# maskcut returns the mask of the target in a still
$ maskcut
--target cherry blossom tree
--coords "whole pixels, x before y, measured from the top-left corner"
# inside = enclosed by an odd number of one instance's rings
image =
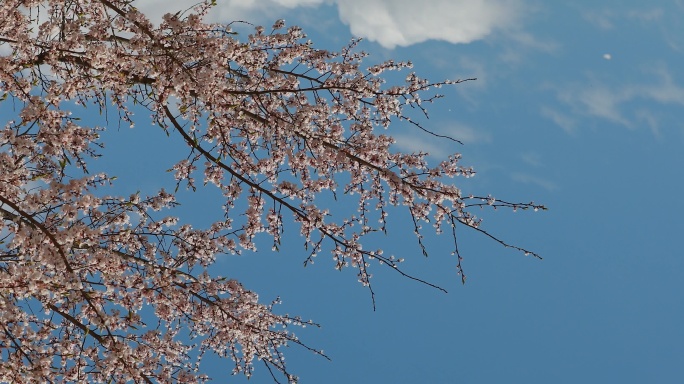
[[[546,209],[534,203],[512,203],[487,196],[464,195],[451,179],[472,176],[474,170],[460,165],[458,153],[431,167],[425,153],[400,153],[387,133],[391,125],[403,124],[431,133],[412,117],[436,97],[435,88],[457,84],[463,80],[430,82],[408,72],[402,85],[386,82],[386,71],[409,70],[411,63],[390,61],[365,68],[355,40],[337,53],[313,47],[301,30],[278,21],[270,28],[257,27],[247,38],[236,34],[229,25],[204,23],[212,2],[201,3],[189,11],[166,15],[157,27],[128,0],[5,0],[0,5],[0,111],[5,118],[0,135],[0,382],[202,382],[200,358],[210,352],[234,361],[234,373],[252,374],[256,362],[261,360],[275,379],[297,380],[287,369],[281,347],[294,343],[323,355],[300,342],[288,326],[314,323],[273,312],[275,303],[263,303],[236,280],[210,275],[207,269],[218,255],[255,250],[255,237],[264,231],[278,249],[284,226],[295,226],[305,241],[305,265],[322,252],[331,252],[335,269],[355,268],[359,281],[372,291],[370,267],[381,265],[415,280],[400,268],[401,260],[362,246],[368,233],[389,230],[388,209],[408,209],[418,242],[426,255],[422,225],[429,222],[438,233],[446,229],[454,243],[454,265],[465,282],[456,240],[456,228],[470,228],[508,247],[536,256],[527,250],[508,244],[481,228],[472,208]],[[178,185],[192,189],[217,187],[224,197],[223,212],[208,228],[194,228],[173,215],[175,192],[163,190],[117,197],[106,194],[115,179],[106,173],[90,174],[91,159],[99,156],[103,126],[90,126],[78,117],[93,108],[133,127],[134,122],[156,125],[189,148],[172,167]],[[333,201],[337,198],[355,199],[357,212],[336,210]],[[147,109],[149,117],[133,113]]]

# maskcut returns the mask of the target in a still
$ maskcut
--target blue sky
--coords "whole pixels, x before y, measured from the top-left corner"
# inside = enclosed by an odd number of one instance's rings
[[[328,353],[331,362],[295,347],[287,351],[289,368],[305,383],[600,383],[679,383],[684,376],[684,322],[682,237],[684,136],[684,1],[594,1],[590,2],[509,0],[457,1],[315,0],[220,1],[211,17],[216,21],[247,20],[269,26],[277,17],[301,26],[318,47],[337,50],[354,35],[366,38],[362,48],[371,54],[370,62],[393,58],[413,61],[417,73],[434,80],[478,77],[477,81],[444,90],[447,97],[431,106],[426,128],[461,139],[464,146],[394,126],[400,149],[429,151],[434,161],[458,151],[479,173],[474,179],[456,181],[464,191],[545,204],[551,209],[543,213],[482,212],[485,227],[502,238],[542,254],[542,261],[507,250],[472,231],[458,234],[469,282],[461,286],[447,236],[428,236],[430,256],[424,259],[410,234],[409,222],[398,212],[389,218],[396,235],[377,238],[374,245],[406,259],[405,270],[447,289],[447,294],[405,279],[389,270],[373,269],[378,310],[373,311],[368,291],[358,284],[352,271],[337,272],[323,254],[315,265],[302,269],[305,254],[294,227],[287,233],[279,254],[271,253],[266,245],[256,254],[219,258],[214,273],[237,278],[266,301],[282,296],[281,311],[313,319],[324,327],[299,331],[303,341]],[[162,172],[174,163],[166,136],[148,127],[112,129],[102,167],[119,176],[121,190],[155,188],[158,183],[172,184],[171,175]],[[222,202],[210,191],[184,197],[184,219],[199,223],[211,219]],[[242,377],[229,377],[229,364],[208,359],[205,369],[220,382],[248,382]],[[135,4],[146,12],[179,11],[185,3],[150,0]],[[250,382],[269,382],[270,376],[260,368]],[[160,142],[152,151],[149,142]]]

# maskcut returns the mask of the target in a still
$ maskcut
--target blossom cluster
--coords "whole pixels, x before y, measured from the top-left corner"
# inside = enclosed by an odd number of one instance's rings
[[[401,273],[400,259],[363,247],[367,234],[388,229],[388,208],[402,206],[411,214],[417,240],[424,252],[422,223],[430,223],[440,232],[461,225],[485,233],[471,207],[544,208],[533,203],[510,203],[490,197],[464,196],[451,179],[475,175],[471,168],[461,166],[458,153],[431,167],[425,153],[400,153],[393,148],[394,140],[386,131],[395,123],[424,129],[408,115],[407,109],[425,111],[425,105],[435,99],[434,89],[462,81],[431,82],[409,72],[403,84],[387,84],[385,72],[411,70],[411,63],[390,61],[364,68],[356,40],[337,53],[315,48],[300,29],[278,21],[269,29],[258,27],[244,42],[237,39],[230,26],[203,22],[212,2],[206,1],[185,13],[167,14],[156,27],[127,0],[4,0],[0,6],[0,108],[10,98],[19,112],[0,129],[0,382],[119,382],[185,382],[206,380],[199,367],[201,356],[210,351],[235,361],[234,373],[251,374],[256,359],[283,373],[289,382],[297,381],[287,370],[281,348],[292,343],[303,345],[286,326],[310,322],[273,313],[273,304],[260,304],[258,297],[235,280],[208,275],[207,269],[219,254],[256,250],[255,237],[265,232],[278,250],[285,225],[297,225],[307,248],[306,263],[328,249],[337,268],[356,268],[359,282],[370,287],[372,263],[384,264]],[[102,127],[85,125],[77,115],[85,108],[114,109],[132,127],[145,121],[134,115],[133,104],[148,109],[153,123],[187,144],[190,154],[171,167],[177,181],[196,189],[195,177],[220,189],[224,199],[222,216],[206,229],[194,228],[176,217],[160,215],[176,206],[174,193],[162,190],[145,195],[111,196],[102,191],[115,180],[107,174],[89,175],[88,164],[99,152]],[[341,194],[353,200],[357,211],[338,210],[329,201]],[[151,321],[143,315],[145,307],[155,312]],[[462,275],[460,254],[456,266]]]

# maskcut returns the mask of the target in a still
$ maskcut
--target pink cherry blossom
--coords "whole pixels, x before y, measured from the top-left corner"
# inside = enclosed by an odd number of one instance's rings
[[[277,20],[270,30],[260,27],[240,41],[227,25],[205,23],[202,18],[211,9],[209,0],[184,13],[166,15],[157,28],[127,0],[5,0],[0,3],[0,105],[15,110],[0,130],[0,382],[204,382],[199,357],[212,352],[235,362],[233,372],[251,375],[258,359],[293,383],[298,379],[287,370],[282,348],[293,343],[325,355],[303,344],[288,327],[316,323],[274,313],[275,302],[266,304],[235,280],[207,274],[217,255],[256,249],[255,238],[265,232],[278,250],[285,225],[297,227],[305,242],[308,264],[321,252],[331,252],[334,268],[356,268],[358,280],[372,291],[372,270],[382,264],[414,280],[398,266],[404,260],[364,246],[365,235],[375,231],[392,232],[387,220],[390,207],[404,207],[410,213],[417,240],[425,253],[422,224],[429,223],[439,232],[451,228],[457,273],[466,281],[456,241],[456,227],[471,228],[508,247],[536,256],[530,251],[508,244],[486,232],[473,211],[480,208],[546,209],[534,203],[512,203],[492,197],[464,196],[452,178],[474,176],[472,168],[461,166],[458,153],[431,167],[425,153],[398,153],[388,129],[399,123],[429,132],[409,116],[408,109],[422,111],[436,98],[435,88],[459,84],[465,80],[431,82],[409,72],[403,84],[387,84],[385,71],[408,71],[413,64],[390,61],[365,68],[355,40],[337,53],[313,47],[301,29]],[[174,193],[164,190],[120,196],[109,196],[106,189],[116,180],[108,174],[90,174],[89,167],[102,145],[100,134],[108,120],[89,125],[79,118],[85,108],[104,111],[131,127],[150,123],[132,112],[146,107],[153,122],[189,148],[170,169],[179,185],[221,189],[224,211],[208,229],[195,228],[168,214],[177,205]],[[356,212],[340,211],[323,196],[350,195],[356,202]],[[142,316],[143,307],[153,310],[155,318]]]

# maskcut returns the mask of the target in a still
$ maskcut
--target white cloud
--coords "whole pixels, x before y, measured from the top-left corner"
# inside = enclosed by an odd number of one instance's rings
[[[318,6],[325,2],[336,4],[340,19],[348,25],[353,35],[363,37],[376,42],[387,48],[410,45],[433,39],[446,41],[452,43],[468,43],[485,38],[495,32],[514,28],[525,10],[521,0],[439,0],[425,1],[403,0],[219,0],[217,6],[210,12],[208,20],[218,22],[228,22],[236,20],[252,21],[256,23],[269,23],[282,16],[286,10],[301,7]],[[147,0],[135,2],[136,6],[151,17],[154,22],[158,22],[164,13],[186,9],[196,4],[198,0],[177,0],[170,4],[167,0]]]
[[[519,1],[507,0],[435,0],[428,2],[409,0],[338,0],[337,4],[341,20],[350,26],[351,32],[355,35],[363,36],[388,48],[410,45],[432,39],[446,41],[452,43],[468,43],[484,38],[498,30],[504,30],[514,25],[523,11]]]

